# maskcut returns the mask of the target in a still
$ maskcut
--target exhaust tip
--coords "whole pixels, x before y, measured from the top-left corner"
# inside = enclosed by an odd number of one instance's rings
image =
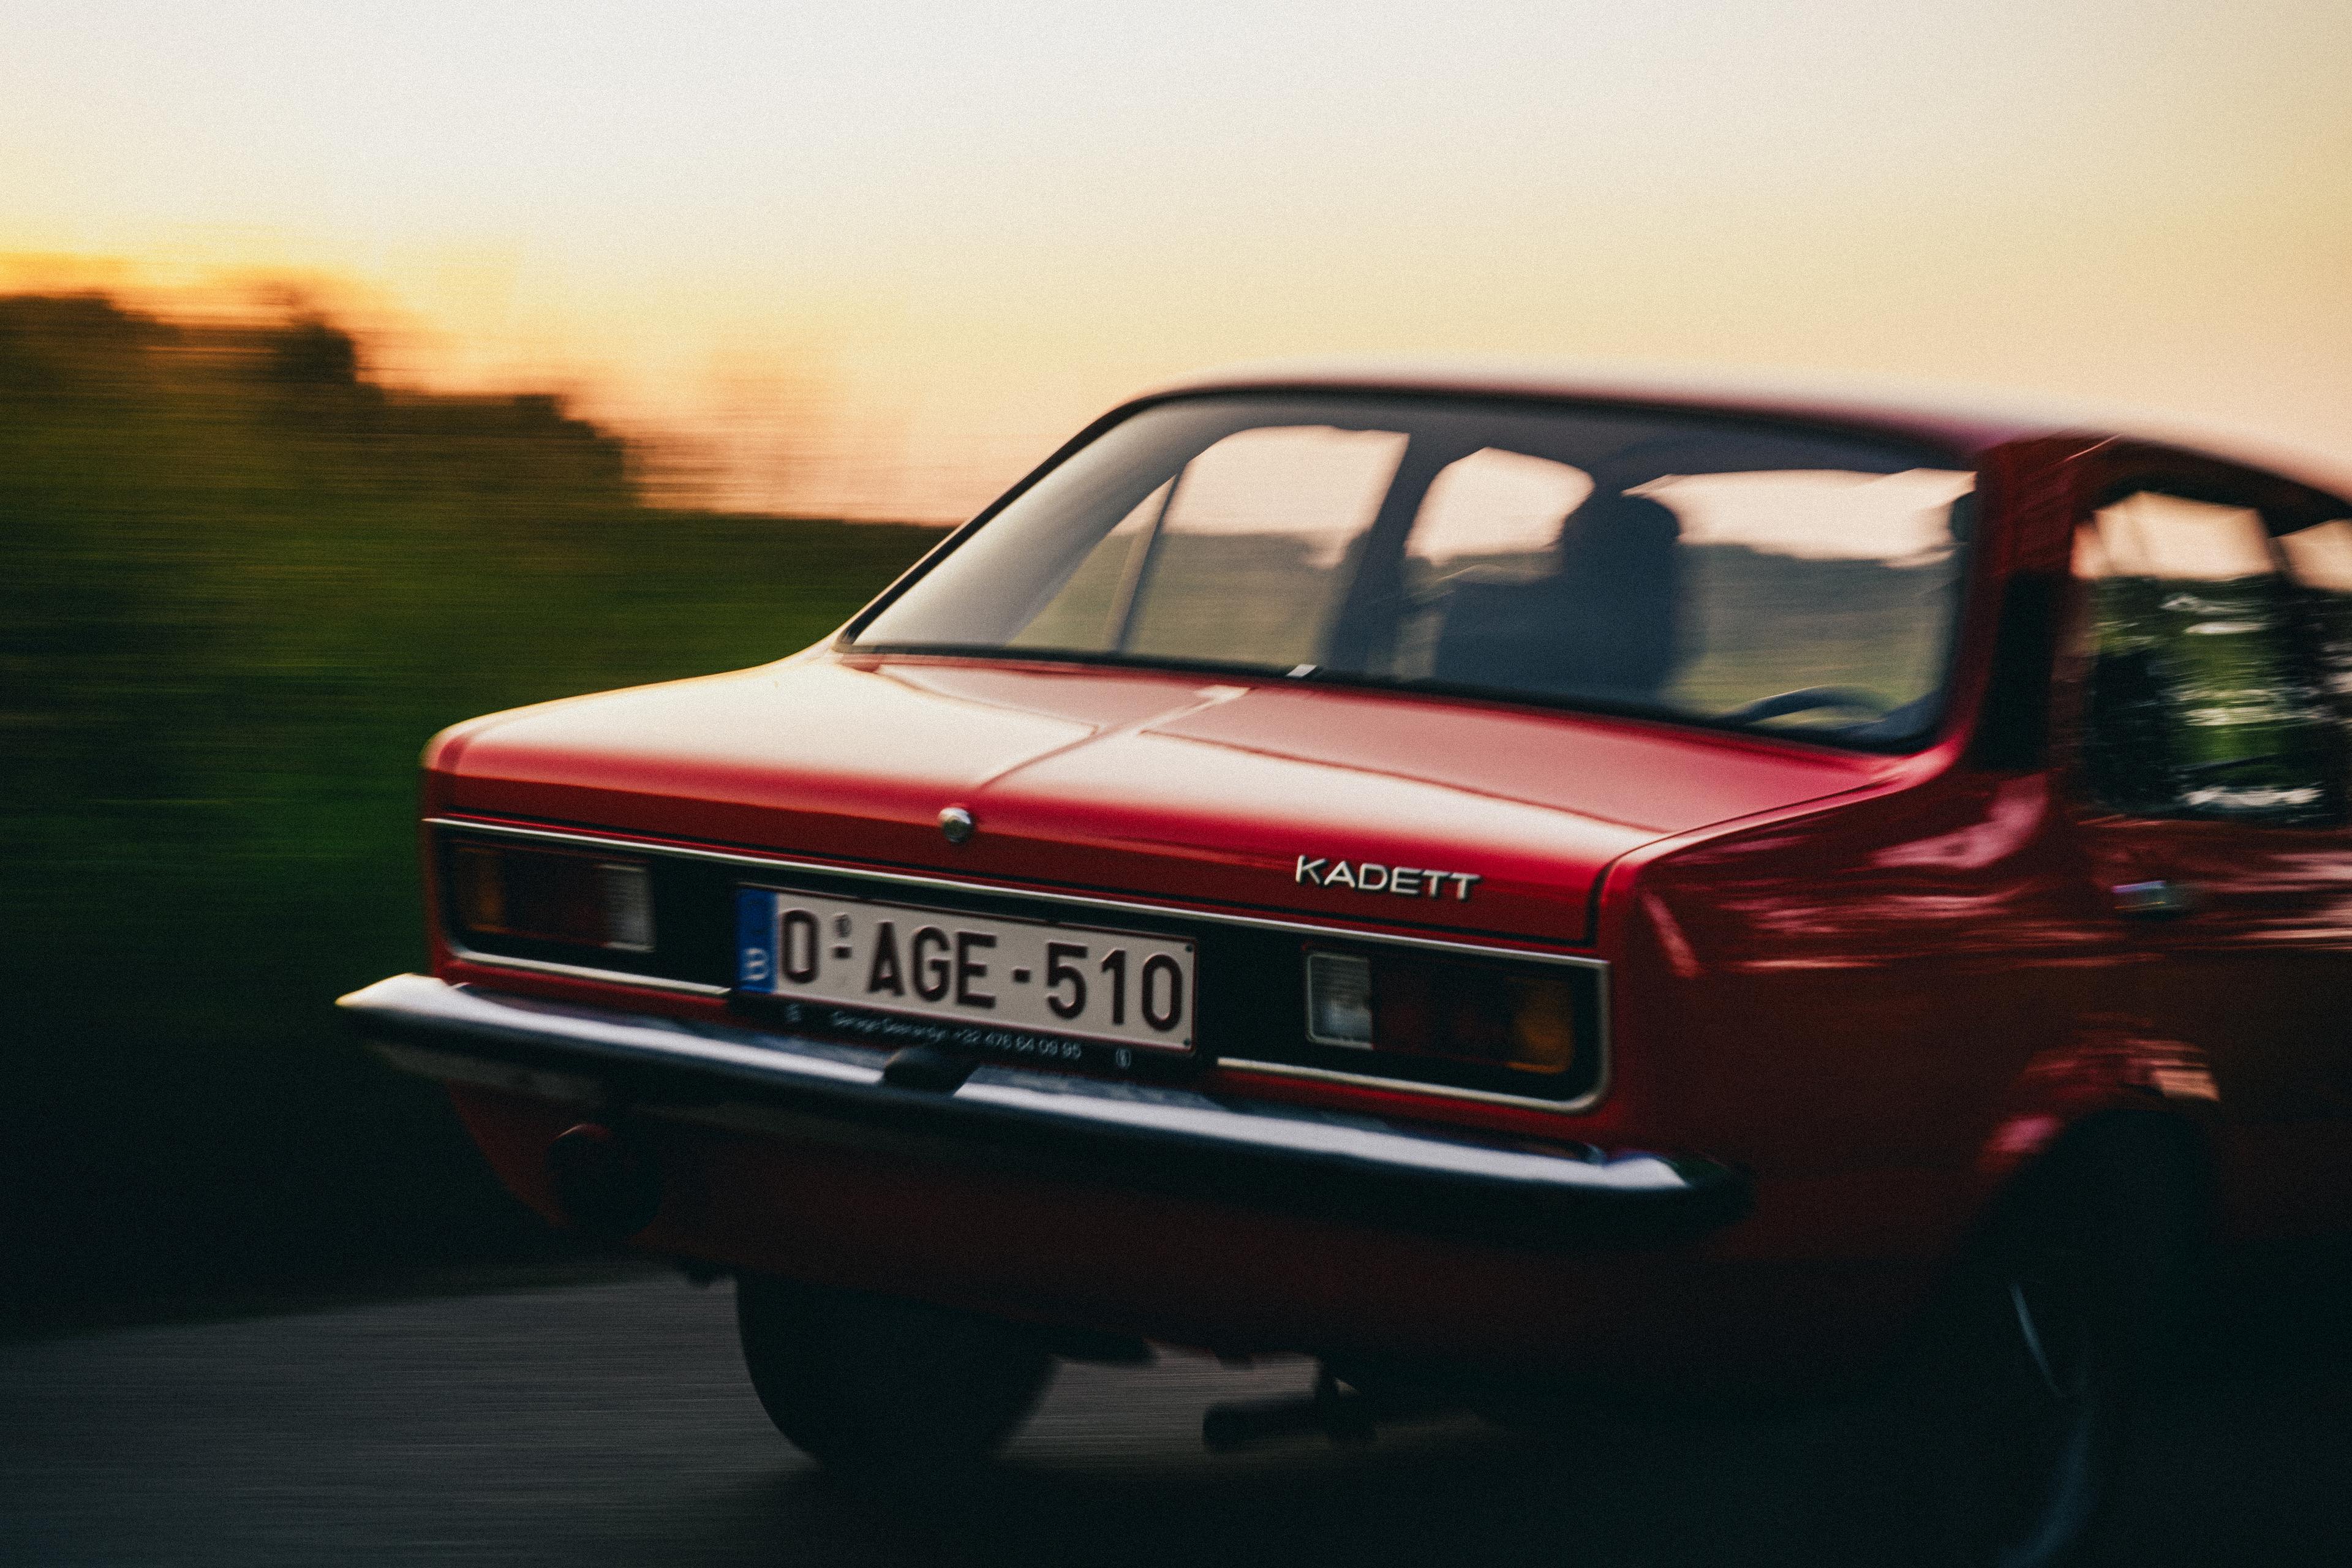
[[[658,1170],[636,1145],[608,1126],[585,1121],[567,1129],[551,1142],[545,1155],[552,1197],[566,1225],[593,1236],[617,1241],[634,1236],[649,1226],[662,1205],[663,1185]]]

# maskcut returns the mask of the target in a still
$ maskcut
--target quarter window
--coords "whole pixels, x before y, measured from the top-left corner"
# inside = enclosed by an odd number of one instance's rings
[[[2306,620],[2320,684],[2326,689],[2339,723],[2352,717],[2352,520],[2336,519],[2281,536],[2277,542],[2285,558],[2288,574],[2294,584],[2296,600]]]
[[[2315,631],[2329,624],[2342,593],[2298,581],[2284,568],[2303,554],[2315,574],[2341,559],[2320,539],[2292,545],[2273,541],[2257,510],[2144,490],[2101,509],[2077,536],[2076,571],[2086,581],[2091,667],[2084,740],[2092,788],[2105,804],[2128,814],[2305,826],[2336,820],[2343,814],[2342,737]]]

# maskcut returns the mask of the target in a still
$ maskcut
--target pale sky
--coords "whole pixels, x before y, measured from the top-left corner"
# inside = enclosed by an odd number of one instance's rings
[[[120,3],[0,5],[0,284],[110,278],[163,292],[263,276],[299,277],[367,314],[387,368],[441,384],[562,384],[606,416],[700,435],[729,465],[726,500],[806,510],[950,518],[968,513],[1102,408],[1154,380],[1234,359],[1348,353],[1559,358],[1859,375],[2142,407],[2352,461],[2352,5],[2341,0],[2017,0],[1449,4],[792,4]]]

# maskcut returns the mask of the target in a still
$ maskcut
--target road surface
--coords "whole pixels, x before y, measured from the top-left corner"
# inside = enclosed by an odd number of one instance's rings
[[[1139,1370],[1066,1366],[985,1491],[908,1514],[884,1509],[823,1478],[773,1433],[747,1387],[733,1342],[730,1289],[646,1275],[604,1283],[350,1306],[297,1316],[149,1328],[0,1347],[0,1562],[33,1563],[616,1563],[935,1564],[940,1563],[1264,1564],[1605,1564],[1887,1562],[1893,1550],[1864,1435],[1836,1412],[1604,1425],[1551,1448],[1458,1419],[1396,1429],[1361,1450],[1303,1437],[1235,1456],[1207,1455],[1196,1436],[1207,1403],[1305,1388],[1312,1369],[1296,1361],[1237,1370],[1180,1355]],[[2198,1419],[2177,1423],[2146,1468],[2122,1562],[2352,1562],[2352,1528],[2340,1497],[2352,1479],[2352,1357],[2250,1361],[2213,1384]]]

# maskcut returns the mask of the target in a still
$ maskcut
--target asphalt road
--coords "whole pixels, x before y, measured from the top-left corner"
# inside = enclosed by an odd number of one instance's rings
[[[0,1348],[0,1560],[12,1563],[942,1563],[1424,1564],[1451,1563],[1642,1564],[1897,1561],[1900,1515],[1869,1478],[1880,1475],[1868,1423],[1839,1411],[1597,1424],[1564,1447],[1545,1447],[1458,1418],[1391,1430],[1364,1449],[1305,1437],[1231,1457],[1206,1454],[1196,1436],[1207,1403],[1304,1388],[1311,1369],[1297,1361],[1240,1370],[1175,1355],[1141,1369],[1067,1367],[984,1489],[910,1511],[883,1508],[820,1476],[766,1424],[736,1358],[730,1291],[654,1276],[583,1286],[379,1303],[274,1318],[134,1330]],[[2167,1432],[2143,1468],[2117,1561],[2148,1563],[2352,1562],[2352,1357],[2298,1353],[2240,1357]]]

